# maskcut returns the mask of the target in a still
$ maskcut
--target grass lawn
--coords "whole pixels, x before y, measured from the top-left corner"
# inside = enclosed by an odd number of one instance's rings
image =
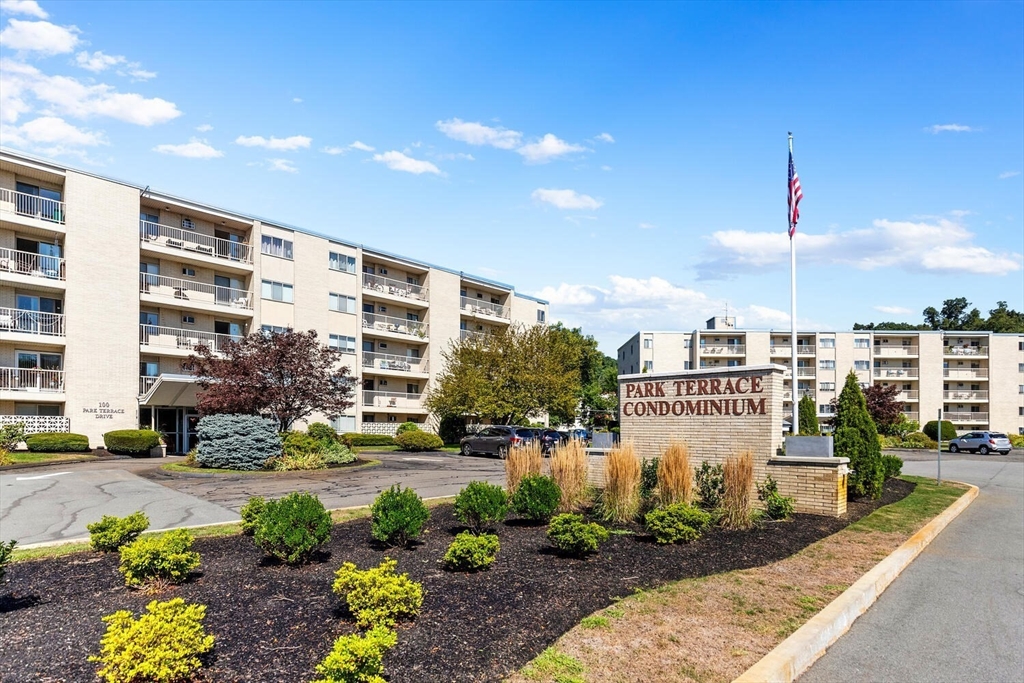
[[[95,460],[96,456],[86,453],[52,453],[21,451],[14,451],[9,453],[11,459],[13,464],[73,462]]]

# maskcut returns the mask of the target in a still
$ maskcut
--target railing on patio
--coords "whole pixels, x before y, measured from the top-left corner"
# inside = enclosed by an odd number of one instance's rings
[[[140,221],[140,238],[142,242],[184,250],[246,264],[252,263],[252,249],[248,243],[232,241],[193,231],[146,221]]]
[[[154,376],[139,376],[139,395],[141,396],[147,393],[151,389],[158,377]]]
[[[708,345],[703,345],[700,347],[701,353],[705,355],[718,354],[745,354],[745,345],[741,344],[712,345]]]
[[[149,347],[168,348],[192,351],[198,346],[203,345],[215,351],[221,349],[227,341],[239,341],[242,337],[238,335],[220,334],[195,330],[140,324],[140,344]]]
[[[0,371],[0,390],[51,393],[64,393],[64,370],[32,369],[8,367],[2,367]]]
[[[988,346],[953,345],[953,346],[944,346],[944,354],[954,356],[988,356]]]
[[[423,409],[423,394],[395,392],[367,391],[363,391],[363,406],[386,409]]]
[[[364,331],[384,331],[417,337],[422,339],[428,337],[428,327],[427,323],[394,317],[369,313],[363,313],[362,324]]]
[[[775,345],[771,345],[770,350],[770,356],[778,356],[791,357],[792,351],[792,346]]]
[[[61,224],[65,224],[65,203],[60,201],[3,188],[0,188],[0,211],[8,212],[12,210],[19,215],[36,218],[46,221]]]
[[[487,332],[480,331],[466,330],[460,330],[460,341],[464,341],[472,339],[478,339],[482,340],[489,336]]]
[[[65,281],[65,262],[63,258],[5,248],[0,248],[0,272],[8,272],[35,277],[61,281]]]
[[[480,299],[466,297],[462,296],[460,300],[461,309],[466,312],[480,314],[505,319],[510,318],[510,310],[505,306]]]
[[[896,397],[896,401],[918,400],[919,396],[919,391],[915,390],[902,390]]]
[[[362,364],[364,368],[415,373],[427,373],[427,359],[423,358],[369,352],[362,355]]]
[[[944,400],[968,401],[973,400],[988,400],[988,391],[966,390],[954,390],[952,391],[944,391],[943,396]]]
[[[874,368],[873,375],[876,378],[915,378],[919,376],[919,369],[915,368]]]
[[[951,369],[944,369],[943,376],[947,378],[962,378],[966,379],[979,378],[988,378],[988,368],[953,368]]]
[[[415,299],[428,302],[428,289],[420,285],[406,282],[380,275],[364,273],[362,277],[362,287],[367,290],[390,294],[398,297]]]
[[[66,433],[70,432],[70,418],[64,416],[54,415],[13,415],[5,414],[0,416],[0,426],[22,424],[25,434],[46,433],[55,432]]]
[[[797,344],[797,351],[798,355],[813,355],[816,353],[814,345],[810,344]]]
[[[873,354],[877,356],[913,356],[918,355],[919,349],[917,346],[904,345],[877,345],[873,347],[874,349]]]
[[[246,290],[145,273],[140,273],[140,293],[188,302],[210,304],[232,308],[253,309],[253,301],[251,293]]]
[[[0,307],[0,331],[15,332],[45,336],[65,336],[65,315],[59,314]]]
[[[944,412],[944,419],[956,422],[962,422],[979,423],[988,421],[988,412]]]

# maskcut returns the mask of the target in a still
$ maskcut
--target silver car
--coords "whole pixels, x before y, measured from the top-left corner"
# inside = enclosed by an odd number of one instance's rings
[[[1005,455],[1010,452],[1011,444],[1007,435],[1003,433],[983,431],[973,431],[950,441],[948,449],[953,454],[961,451],[976,452],[986,456],[989,452],[995,451]]]

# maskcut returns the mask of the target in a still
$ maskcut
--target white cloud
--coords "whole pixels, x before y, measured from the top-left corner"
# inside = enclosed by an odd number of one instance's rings
[[[461,153],[441,153],[433,155],[434,157],[440,160],[454,160],[475,161],[475,158],[471,154]]]
[[[893,221],[882,219],[873,221],[872,227],[817,235],[798,232],[795,237],[798,258],[803,262],[824,265],[846,265],[867,271],[883,268],[897,268],[918,272],[974,273],[998,276],[1021,270],[1022,258],[1020,254],[1009,252],[996,252],[974,244],[975,235],[959,222],[941,218],[929,221]],[[700,279],[714,279],[740,273],[769,270],[787,267],[789,259],[789,238],[785,232],[754,232],[742,230],[714,232],[709,238],[709,247],[704,259],[697,267]]]
[[[127,59],[123,56],[107,55],[101,51],[97,51],[91,54],[87,51],[83,51],[76,54],[75,63],[82,68],[94,72],[101,72],[119,64],[125,63]]]
[[[321,149],[321,152],[332,155],[343,155],[354,149],[367,152],[371,152],[375,151],[375,148],[358,140],[346,146],[327,146]]]
[[[292,161],[280,158],[266,159],[268,171],[280,171],[290,173],[297,173],[298,169]]]
[[[48,13],[41,8],[35,0],[0,0],[0,11],[12,14],[20,14],[32,16],[42,19],[48,18]]]
[[[534,200],[547,203],[564,210],[596,210],[602,206],[603,202],[588,195],[579,193],[570,189],[551,189],[539,188],[530,195]]]
[[[924,128],[925,132],[936,134],[944,132],[976,132],[978,129],[966,125],[954,124],[937,124]]]
[[[271,150],[280,151],[292,151],[309,147],[312,140],[306,136],[297,135],[284,138],[279,138],[271,136],[269,139],[261,136],[239,136],[235,141],[236,144],[248,147],[260,147]]]
[[[191,138],[188,143],[175,145],[171,144],[162,144],[155,147],[154,151],[161,153],[188,158],[203,159],[218,158],[224,156],[223,152],[209,145],[206,140],[201,140],[197,138]]]
[[[453,118],[447,121],[437,121],[435,125],[438,130],[450,138],[474,145],[488,145],[496,148],[508,150],[514,149],[519,146],[522,138],[521,132],[498,127],[490,127],[477,122],[465,122],[458,118]]]
[[[914,312],[909,308],[898,306],[877,305],[872,308],[880,312],[892,315],[910,315]]]
[[[519,147],[516,151],[525,158],[528,163],[544,163],[570,153],[586,151],[585,147],[568,143],[549,133],[539,140]]]
[[[143,81],[155,78],[158,74],[155,72],[142,69],[138,63],[130,63],[125,71],[118,71],[119,75],[127,75],[134,80]]]
[[[969,210],[956,209],[949,211],[949,214],[957,218],[962,218],[973,214],[973,212]]]
[[[608,143],[614,143],[615,141],[613,136],[606,132],[602,132],[594,138],[597,140],[602,141]]]
[[[1020,175],[1020,171],[1005,171],[1007,172],[1000,173],[998,177],[1001,181],[1007,179]]]
[[[608,172],[612,171],[612,167],[607,165],[603,165],[600,167],[602,171],[604,171]]]
[[[656,226],[652,224],[644,222],[642,222],[637,225],[641,229],[654,229]]]
[[[392,150],[381,154],[375,154],[373,157],[374,161],[385,164],[389,169],[407,172],[415,174],[430,173],[439,175],[443,175],[440,169],[432,163],[424,160],[418,160],[408,156],[401,152]]]
[[[12,18],[0,33],[0,43],[9,49],[21,52],[37,52],[46,56],[72,52],[78,44],[80,40],[78,36],[81,32],[76,26],[59,26],[46,21],[24,21]]]
[[[213,126],[209,124],[202,124],[198,126],[197,125],[196,130],[200,132],[208,132],[213,130]]]
[[[89,131],[80,129],[58,117],[45,116],[27,122],[19,126],[8,126],[3,129],[5,143],[38,148],[42,146],[55,146],[59,148],[67,146],[92,146],[108,144],[102,133]]]
[[[357,140],[349,145],[349,148],[367,152],[371,152],[375,151],[375,148],[360,141]]]
[[[331,155],[336,155],[345,154],[349,149],[345,147],[327,146],[323,148],[322,147],[321,152]]]
[[[303,99],[298,97],[294,97],[292,100],[293,103],[302,103],[303,101]]]

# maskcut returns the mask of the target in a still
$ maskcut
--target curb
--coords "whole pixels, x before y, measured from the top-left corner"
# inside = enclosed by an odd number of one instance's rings
[[[964,484],[969,489],[950,506],[859,579],[853,585],[736,679],[732,683],[792,683],[827,651],[878,598],[882,593],[945,527],[971,504],[980,491],[977,486]]]
[[[16,463],[9,465],[0,466],[0,474],[44,467],[59,467],[89,463],[104,462],[137,459],[126,455],[110,455],[108,456],[90,456],[90,459],[36,462],[32,463]]]

